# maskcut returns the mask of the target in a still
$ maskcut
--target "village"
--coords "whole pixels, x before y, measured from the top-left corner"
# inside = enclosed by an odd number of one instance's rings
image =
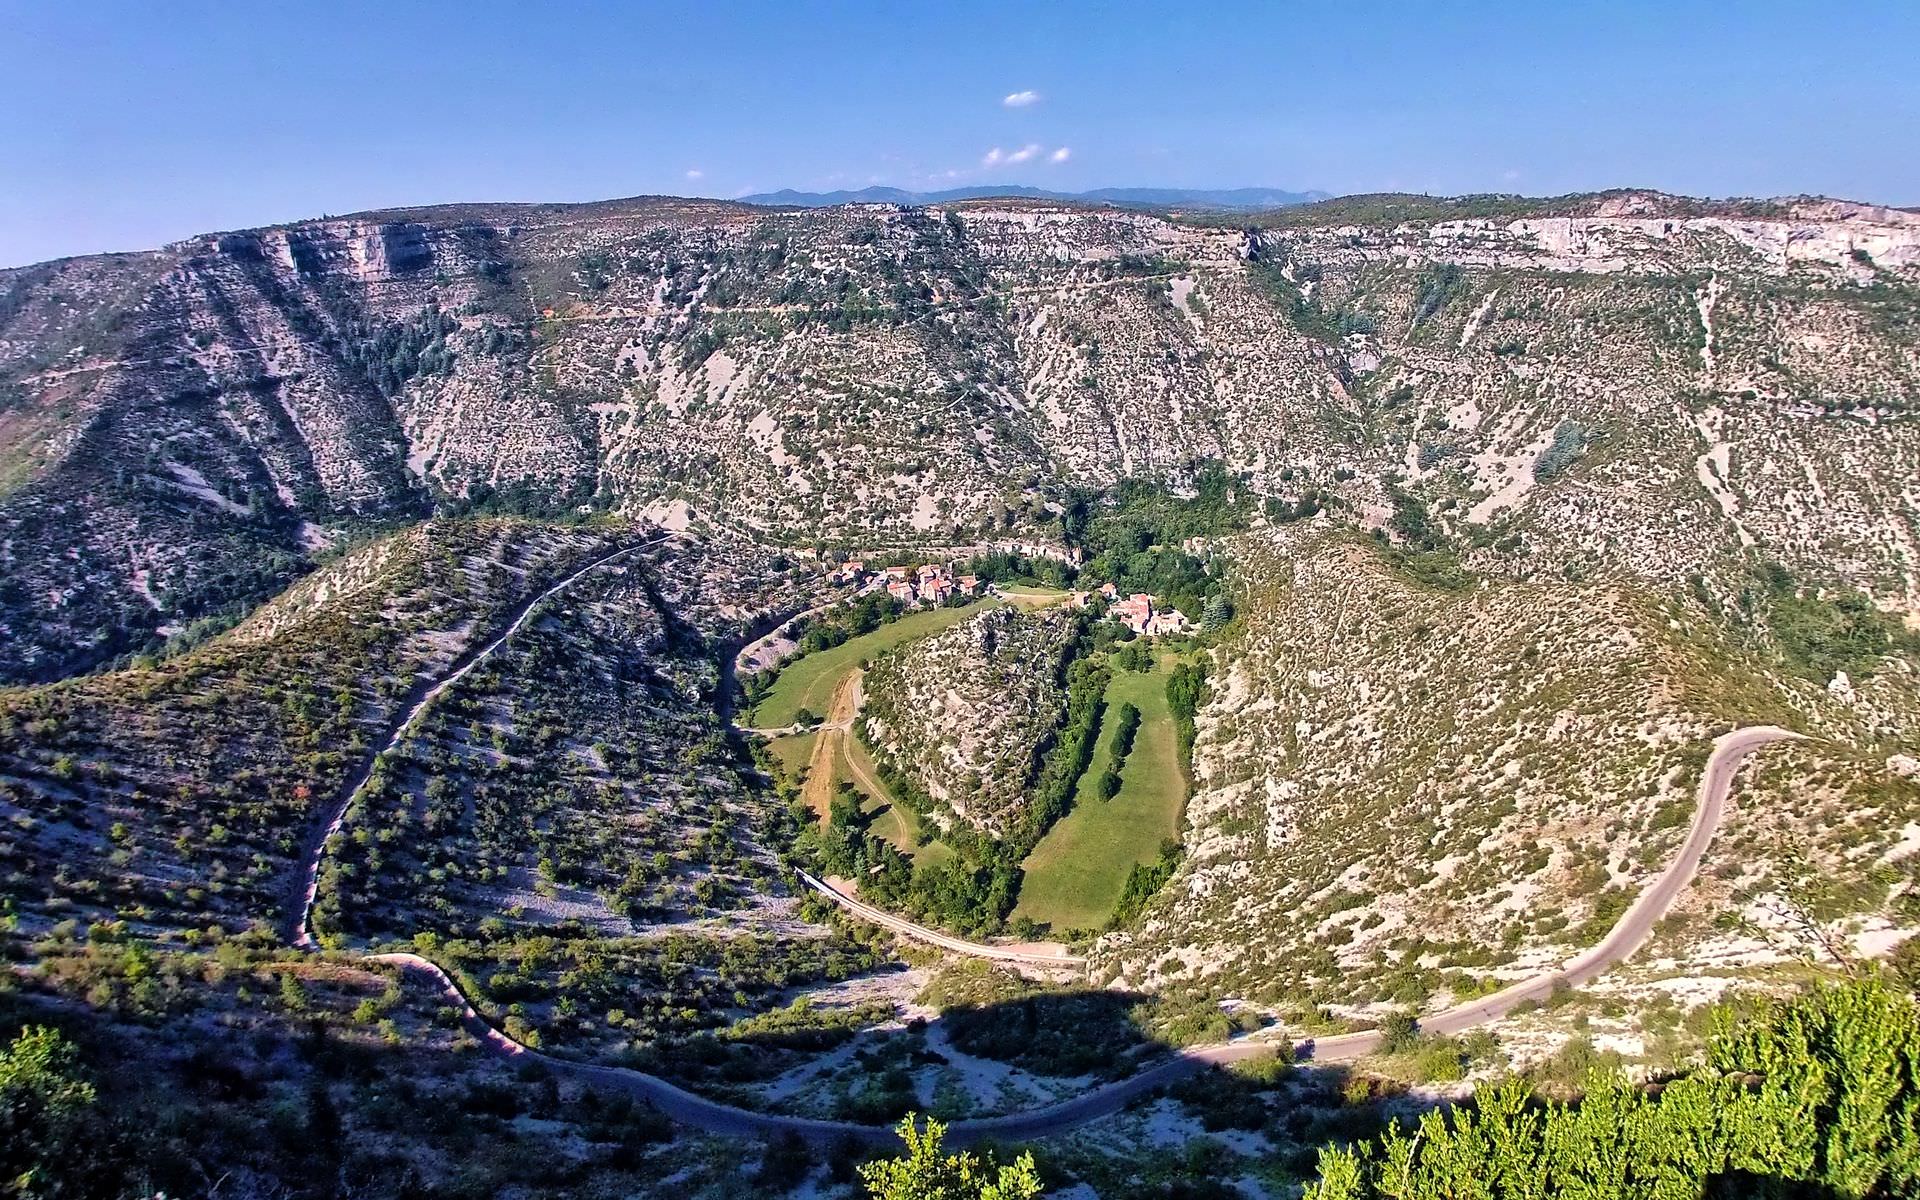
[[[870,570],[865,560],[844,561],[830,576],[832,583],[853,585],[861,592],[883,588],[890,597],[908,606],[937,607],[987,594],[1005,595],[997,587],[972,574],[955,575],[951,564],[891,565]],[[1140,637],[1192,633],[1195,627],[1190,619],[1175,607],[1158,605],[1149,593],[1122,594],[1111,581],[1095,589],[1062,593],[1061,600],[1076,609],[1098,604],[1106,605],[1106,614]]]
[[[1076,607],[1083,607],[1094,602],[1093,597],[1097,596],[1109,605],[1108,614],[1139,636],[1191,633],[1194,629],[1193,623],[1178,608],[1158,606],[1149,593],[1134,593],[1123,598],[1114,584],[1108,581],[1095,592],[1075,591],[1069,601]]]

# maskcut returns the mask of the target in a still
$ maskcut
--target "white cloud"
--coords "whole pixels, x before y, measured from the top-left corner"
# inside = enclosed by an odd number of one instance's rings
[[[983,165],[991,167],[999,164],[1005,156],[1001,148],[996,146],[990,149],[982,158]]]
[[[691,168],[685,171],[685,177],[689,180],[697,181],[704,177],[704,171],[698,168]]]
[[[1055,149],[1049,156],[1049,161],[1056,164],[1067,162],[1071,157],[1071,148],[1062,146]]]
[[[1022,90],[1007,95],[1002,102],[1004,107],[1019,108],[1031,106],[1039,102],[1042,97],[1036,90]]]
[[[1028,144],[1006,155],[1005,161],[1011,164],[1024,163],[1031,160],[1040,153],[1041,147],[1036,144]]]

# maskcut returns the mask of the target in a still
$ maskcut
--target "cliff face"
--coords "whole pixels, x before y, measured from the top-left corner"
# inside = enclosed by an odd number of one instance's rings
[[[1708,574],[1749,549],[1914,602],[1916,440],[1906,416],[1915,390],[1920,228],[1909,213],[1809,200],[1722,212],[1665,197],[1614,196],[1578,213],[1410,222],[1316,223],[1309,211],[1260,231],[1199,227],[1141,213],[992,201],[928,211],[876,206],[785,213],[696,200],[423,209],[208,236],[150,254],[78,259],[0,273],[0,679],[45,678],[81,668],[285,582],[346,527],[500,497],[551,510],[589,504],[669,521],[731,523],[766,541],[923,536],[1033,515],[1048,488],[1133,474],[1183,475],[1196,460],[1221,457],[1285,503],[1311,491],[1375,523],[1412,498],[1486,570]]]

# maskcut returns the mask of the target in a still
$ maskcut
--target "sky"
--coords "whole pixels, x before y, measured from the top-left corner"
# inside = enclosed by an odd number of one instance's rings
[[[1861,0],[1830,9],[1762,0],[1475,3],[1270,0],[1266,3],[890,2],[504,3],[84,0],[0,1],[0,266],[97,251],[148,248],[197,233],[389,206],[477,200],[565,201],[645,194],[736,196],[761,190],[1028,184],[1064,190],[1136,186],[1554,194],[1628,185],[1710,196],[1816,193],[1902,205],[1920,205],[1920,3]]]

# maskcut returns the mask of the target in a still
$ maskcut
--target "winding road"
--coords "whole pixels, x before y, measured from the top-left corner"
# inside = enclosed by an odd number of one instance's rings
[[[809,886],[861,919],[913,939],[962,955],[1025,965],[1083,968],[1086,960],[1069,952],[1066,947],[1051,943],[1005,944],[980,943],[963,940],[917,924],[860,901],[848,892],[804,871],[799,871],[800,878]]]
[[[1587,982],[1637,952],[1691,880],[1721,821],[1726,798],[1741,762],[1758,747],[1803,736],[1775,726],[1736,729],[1716,739],[1702,775],[1692,824],[1679,852],[1600,942],[1553,970],[1420,1020],[1422,1030],[1446,1035],[1501,1018],[1519,1005],[1548,998],[1557,988]],[[646,1072],[552,1057],[516,1041],[487,1021],[444,968],[411,952],[361,955],[361,961],[389,965],[429,979],[482,1046],[506,1061],[540,1061],[556,1073],[585,1084],[647,1100],[676,1122],[712,1134],[765,1136],[792,1133],[815,1143],[847,1139],[891,1145],[896,1137],[890,1127],[762,1113],[710,1100]],[[1061,1133],[1121,1109],[1132,1100],[1210,1066],[1270,1056],[1277,1047],[1262,1031],[1219,1044],[1189,1048],[1135,1075],[1034,1110],[952,1123],[948,1138],[957,1145],[988,1138],[1022,1140]],[[436,699],[519,631],[539,605],[583,576],[665,537],[604,554],[521,604],[501,633],[422,690],[343,792],[321,834],[308,843],[301,893],[287,920],[290,939],[301,948],[317,948],[309,925],[325,848],[379,760]],[[1074,956],[968,942],[919,926],[866,904],[804,872],[803,881],[861,919],[959,954],[1046,966],[1080,965]],[[1348,1061],[1377,1050],[1381,1034],[1367,1031],[1321,1038],[1296,1048],[1297,1056],[1318,1061]]]
[[[788,639],[789,632],[799,623],[829,611],[870,590],[868,586],[797,612],[785,618],[767,632],[741,648],[734,656],[734,669],[737,674],[744,674],[778,664],[783,659],[770,663],[762,663],[758,660],[773,643]]]

